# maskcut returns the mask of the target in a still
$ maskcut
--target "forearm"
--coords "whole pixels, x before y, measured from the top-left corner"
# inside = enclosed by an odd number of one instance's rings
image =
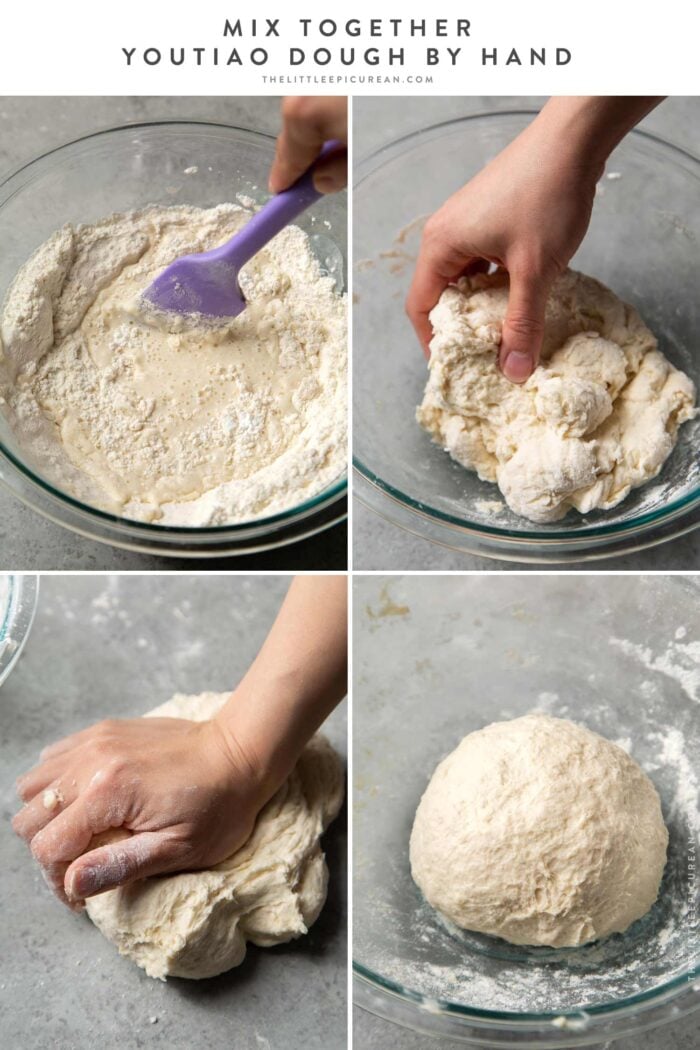
[[[289,773],[308,740],[345,694],[347,685],[347,582],[345,577],[312,577],[294,578],[272,629],[258,655],[218,718],[234,748],[240,749],[260,785],[261,796],[269,797]]]
[[[598,178],[601,174],[608,156],[630,130],[662,101],[663,97],[619,96],[561,96],[550,98],[531,126],[538,133],[543,131],[547,140],[553,144],[561,157],[583,168],[591,168]]]

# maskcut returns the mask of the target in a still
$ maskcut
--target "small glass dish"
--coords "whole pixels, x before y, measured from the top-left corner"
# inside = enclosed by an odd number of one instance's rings
[[[16,575],[0,574],[0,686],[4,683],[16,665],[31,630],[37,605],[39,585],[37,577],[29,575]]]
[[[691,577],[651,575],[452,575],[448,576],[356,577],[354,585],[354,899],[353,920],[354,996],[357,1006],[418,1032],[488,1048],[592,1046],[666,1023],[700,1007],[700,945],[697,904],[697,778],[700,762],[700,585]],[[408,847],[415,810],[437,763],[456,747],[463,736],[494,721],[519,717],[535,709],[578,722],[623,746],[648,774],[658,791],[670,837],[668,859],[658,899],[649,912],[624,933],[576,949],[518,948],[499,939],[456,929],[426,903],[411,876]]]
[[[358,163],[353,198],[354,247],[353,374],[354,491],[361,502],[392,523],[443,546],[501,560],[552,563],[605,558],[653,546],[688,532],[700,525],[700,416],[682,426],[677,447],[656,479],[634,491],[614,509],[582,515],[572,511],[561,521],[538,526],[512,513],[496,488],[454,462],[415,422],[415,409],[421,400],[427,376],[425,361],[403,307],[420,238],[421,219],[429,215],[501,150],[532,120],[533,112],[502,112],[476,115],[429,127],[389,144]],[[611,156],[607,170],[614,177],[601,179],[590,228],[571,266],[603,281],[620,297],[636,306],[671,361],[690,375],[700,391],[700,299],[700,159],[646,132],[634,131]]]
[[[212,206],[242,194],[260,204],[267,198],[267,175],[274,153],[274,137],[234,126],[192,121],[166,121],[123,126],[102,131],[61,146],[21,167],[0,182],[0,302],[4,299],[13,278],[35,249],[63,224],[96,221],[111,213],[142,208],[150,204]],[[0,416],[0,481],[24,503],[53,521],[81,535],[119,547],[159,555],[207,557],[250,553],[286,545],[324,530],[346,518],[347,479],[344,474],[319,493],[291,509],[242,524],[202,527],[179,527],[132,521],[94,508],[61,491],[27,462],[7,422]],[[334,276],[339,289],[346,288],[347,218],[346,194],[328,194],[296,221],[308,235],[321,266]]]

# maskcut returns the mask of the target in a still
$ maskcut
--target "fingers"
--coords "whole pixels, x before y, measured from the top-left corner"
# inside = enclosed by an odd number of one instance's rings
[[[81,797],[70,805],[33,836],[30,847],[33,855],[39,864],[48,885],[64,903],[71,904],[78,900],[69,898],[64,892],[64,879],[67,865],[88,847],[93,835],[105,830],[105,821],[94,819],[95,815],[85,803],[85,798]]]
[[[429,320],[429,314],[450,282],[462,274],[488,271],[489,262],[482,259],[460,259],[456,261],[441,258],[435,251],[436,245],[431,239],[424,238],[421,244],[414,274],[405,305],[406,311],[417,334],[426,358],[430,356],[429,345],[432,338],[432,327]]]
[[[53,759],[35,767],[17,779],[16,784],[16,789],[19,796],[25,803],[29,803],[32,799],[59,779],[65,768],[64,762],[59,759]]]
[[[36,834],[58,815],[65,806],[70,805],[74,800],[76,793],[74,789],[66,796],[60,782],[56,780],[47,782],[44,790],[40,789],[34,794],[31,800],[12,820],[12,828],[28,845],[32,841]]]
[[[432,335],[432,327],[429,320],[429,313],[437,303],[440,296],[449,283],[449,278],[439,271],[436,265],[436,258],[432,245],[423,238],[405,306],[406,312],[416,332],[426,358],[430,356],[429,346]]]
[[[52,743],[43,749],[39,756],[42,762],[59,756],[68,752],[84,741],[86,737],[90,732],[90,728],[72,734]]]
[[[321,162],[317,164],[314,170],[313,180],[314,186],[318,192],[325,194],[341,191],[347,184],[347,153],[343,150],[333,152]]]
[[[317,157],[324,142],[332,138],[347,143],[347,99],[323,96],[309,97],[293,97],[285,98],[282,108],[283,127],[277,141],[275,159],[270,173],[269,186],[271,192],[277,193],[287,188],[306,171]],[[341,175],[342,158],[336,156],[333,160],[333,169],[328,175],[328,182],[314,183],[320,192],[327,192],[345,185],[346,175]]]
[[[49,745],[41,751],[39,764],[26,773],[17,778],[15,787],[19,796],[24,802],[28,802],[59,778],[66,766],[66,755],[88,739],[92,730],[84,730],[64,738]]]
[[[120,833],[129,799],[120,796],[107,785],[107,792],[100,786],[86,789],[72,802],[63,809],[31,838],[30,846],[32,854],[42,868],[47,882],[60,898],[67,903],[75,902],[78,898],[66,896],[64,889],[65,874],[69,865],[88,849],[94,836],[105,832]]]
[[[69,866],[65,874],[64,888],[69,900],[84,899],[139,879],[178,869],[186,863],[183,848],[175,844],[165,831],[141,833],[83,854]]]
[[[549,282],[537,275],[530,272],[510,269],[510,288],[507,312],[503,323],[499,362],[504,375],[511,381],[519,384],[525,382],[533,372],[539,360],[543,339],[546,304],[549,292]]]

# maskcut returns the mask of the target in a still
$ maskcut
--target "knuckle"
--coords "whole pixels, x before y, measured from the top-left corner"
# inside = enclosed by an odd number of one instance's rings
[[[431,246],[442,241],[444,237],[444,225],[439,212],[436,212],[428,218],[423,228],[422,240],[426,245]]]
[[[111,753],[106,759],[102,766],[102,776],[98,782],[107,783],[112,785],[123,777],[127,764],[125,759],[122,755]]]
[[[50,843],[45,836],[39,833],[32,839],[30,847],[33,858],[43,867],[46,868],[52,863],[52,852]]]
[[[542,320],[526,313],[516,312],[508,316],[507,322],[507,326],[511,333],[526,337],[531,336],[540,336],[544,330],[544,324]]]
[[[318,107],[316,98],[312,96],[289,96],[284,99],[282,110],[284,119],[294,122],[305,122],[315,119]]]
[[[93,748],[101,755],[105,755],[110,753],[117,739],[117,730],[118,724],[116,720],[108,719],[99,723],[93,728],[91,742]]]
[[[96,729],[101,733],[110,737],[114,735],[119,725],[118,720],[114,719],[104,719],[97,724]]]

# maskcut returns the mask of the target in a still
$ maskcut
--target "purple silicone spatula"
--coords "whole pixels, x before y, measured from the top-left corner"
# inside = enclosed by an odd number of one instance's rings
[[[260,249],[302,212],[322,196],[313,186],[313,175],[317,163],[330,154],[345,147],[339,142],[332,140],[325,143],[316,161],[291,187],[271,198],[234,237],[218,248],[181,257],[166,268],[143,293],[143,297],[159,310],[182,314],[194,313],[221,318],[234,318],[245,309],[246,302],[239,284],[239,271]]]

